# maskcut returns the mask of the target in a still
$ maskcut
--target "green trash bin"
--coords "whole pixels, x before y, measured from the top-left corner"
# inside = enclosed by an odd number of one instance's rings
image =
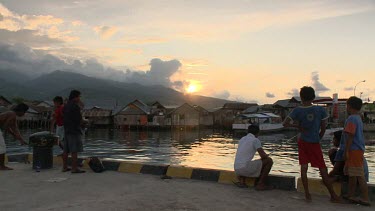
[[[47,131],[42,131],[44,132],[38,132],[31,135],[30,134],[29,141],[29,146],[33,146],[33,164],[32,168],[35,169],[49,169],[53,167],[53,147],[56,143],[58,139],[58,136]]]

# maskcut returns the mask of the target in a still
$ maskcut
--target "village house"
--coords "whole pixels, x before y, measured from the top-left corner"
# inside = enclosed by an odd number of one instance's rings
[[[255,103],[225,103],[222,108],[220,108],[213,112],[213,119],[214,127],[220,127],[228,129],[231,129],[234,122],[235,117],[241,113],[243,111],[250,107],[257,106],[259,105]]]
[[[167,120],[166,125],[170,125],[173,128],[181,127],[188,128],[196,128],[200,126],[212,126],[213,122],[213,119],[211,114],[205,109],[199,106],[192,106],[187,103],[185,103],[171,112],[169,112]]]
[[[148,123],[149,126],[164,126],[165,124],[165,117],[167,113],[167,108],[160,103],[161,102],[156,101],[156,102],[150,104],[149,109],[150,107],[150,113],[148,119],[149,120],[151,120]]]
[[[276,114],[280,115],[283,121],[284,120],[292,110],[292,109],[296,107],[301,103],[294,101],[296,100],[290,99],[283,99],[285,100],[280,100],[276,101],[273,105]]]
[[[114,113],[114,123],[116,127],[128,128],[135,127],[140,127],[147,126],[148,124],[148,115],[150,114],[150,110],[148,106],[141,101],[139,100],[135,100],[124,107],[120,109]]]
[[[112,109],[108,109],[99,107],[97,106],[96,106],[89,108],[85,108],[82,113],[82,116],[89,121],[89,126],[92,127],[92,126],[96,127],[100,127],[109,126],[113,124],[112,115]]]

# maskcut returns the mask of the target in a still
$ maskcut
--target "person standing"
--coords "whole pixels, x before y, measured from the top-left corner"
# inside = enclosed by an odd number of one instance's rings
[[[59,138],[59,142],[58,144],[62,150],[63,148],[64,139],[64,135],[63,116],[63,106],[64,108],[63,102],[63,98],[60,96],[56,96],[53,100],[55,109],[53,114],[52,117],[50,129],[50,132],[53,133],[55,125],[56,123],[56,134]]]
[[[20,117],[24,116],[24,115],[29,108],[27,104],[21,103],[16,106],[11,110],[13,111],[8,111],[0,114],[0,170],[13,170],[12,168],[5,166],[5,157],[6,149],[5,140],[2,132],[8,132],[14,136],[14,137],[20,141],[21,145],[25,145],[26,144],[24,140],[19,131],[17,123],[17,116]]]
[[[325,133],[328,116],[323,107],[313,105],[312,102],[315,98],[315,90],[311,87],[305,86],[300,89],[300,97],[302,102],[302,106],[296,107],[283,122],[284,127],[295,127],[299,129],[301,134],[298,140],[298,151],[299,163],[301,166],[301,178],[305,193],[305,198],[307,201],[311,201],[311,196],[309,191],[307,173],[308,167],[308,163],[310,163],[312,167],[318,168],[324,184],[327,188],[331,196],[331,202],[341,202],[341,200],[333,190],[332,183],[329,179],[326,165],[324,161],[320,141],[324,134]]]
[[[364,161],[365,143],[363,131],[363,123],[360,115],[360,111],[362,106],[362,100],[352,95],[347,101],[347,111],[349,115],[345,123],[343,136],[345,145],[344,157],[345,165],[344,169],[344,173],[349,176],[348,194],[347,198],[354,203],[358,203],[363,205],[370,206],[367,183],[366,183],[364,171]],[[357,187],[357,183],[359,187],[361,197],[357,200],[354,195]]]
[[[264,184],[268,176],[273,164],[273,160],[265,153],[261,145],[261,141],[257,138],[260,131],[259,126],[253,124],[248,127],[248,134],[240,139],[238,143],[238,146],[235,158],[234,166],[235,172],[238,178],[239,182],[235,184],[239,187],[247,187],[246,182],[246,177],[259,177],[259,180],[255,188],[257,190],[270,190],[274,187]],[[253,160],[253,157],[257,151],[261,159]]]
[[[81,125],[83,121],[79,105],[81,100],[80,99],[81,95],[80,91],[76,90],[72,90],[69,96],[69,100],[63,109],[63,121],[65,133],[63,151],[63,167],[62,171],[65,172],[70,170],[67,165],[68,154],[71,154],[72,160],[72,164],[71,173],[84,173],[85,171],[78,169],[78,153],[83,151],[82,134],[81,129]]]

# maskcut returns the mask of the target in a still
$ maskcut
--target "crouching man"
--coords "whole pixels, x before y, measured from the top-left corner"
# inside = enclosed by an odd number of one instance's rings
[[[246,177],[259,177],[258,183],[256,185],[256,190],[270,190],[274,188],[265,184],[267,177],[268,176],[273,164],[273,160],[265,153],[258,138],[259,132],[260,131],[259,126],[255,125],[250,125],[248,128],[248,134],[240,139],[239,141],[234,164],[234,169],[239,181],[236,185],[240,187],[247,187],[246,182]],[[253,160],[253,157],[257,151],[261,159]]]

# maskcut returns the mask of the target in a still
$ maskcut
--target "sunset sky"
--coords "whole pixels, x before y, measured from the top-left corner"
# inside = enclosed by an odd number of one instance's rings
[[[161,84],[183,92],[262,104],[273,103],[279,99],[285,99],[298,94],[299,88],[305,85],[314,86],[319,96],[330,96],[334,93],[339,93],[340,98],[352,96],[354,85],[363,80],[367,82],[357,84],[356,94],[364,99],[375,100],[375,0],[302,1],[296,0],[273,1],[263,0],[87,0],[0,0],[0,68],[9,68],[38,75],[58,69],[67,69],[93,76],[128,82],[137,82],[145,84]]]

